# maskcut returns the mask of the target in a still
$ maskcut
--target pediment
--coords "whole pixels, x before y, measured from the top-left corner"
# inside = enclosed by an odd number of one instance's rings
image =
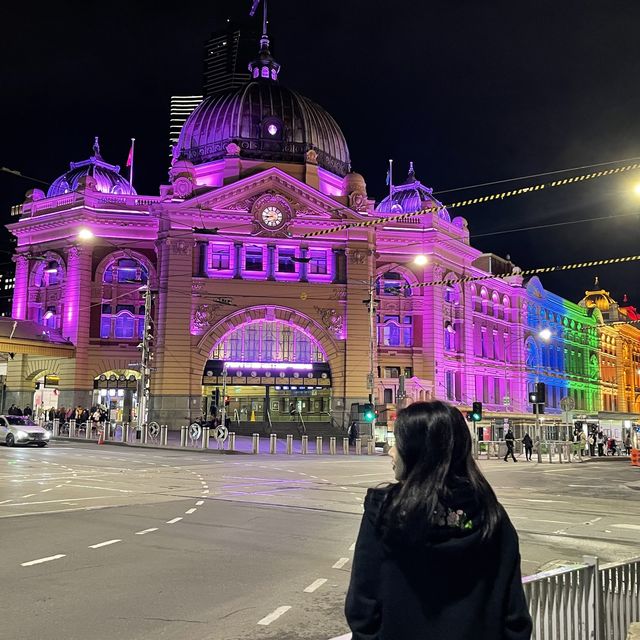
[[[301,182],[276,168],[272,168],[225,186],[191,198],[181,203],[179,209],[186,210],[196,207],[200,210],[222,215],[226,213],[238,215],[244,213],[251,217],[255,202],[267,194],[286,199],[296,221],[326,221],[330,222],[350,220],[361,220],[365,218],[344,205]]]

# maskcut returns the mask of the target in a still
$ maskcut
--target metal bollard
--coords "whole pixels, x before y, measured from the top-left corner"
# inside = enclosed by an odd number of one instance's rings
[[[128,422],[124,423],[123,424],[123,443],[128,443],[129,441],[129,426],[130,426]]]
[[[236,433],[234,432],[229,432],[228,437],[228,450],[231,451],[235,451],[236,439]]]
[[[255,433],[253,434],[252,435],[252,454],[258,454],[259,452],[259,442],[260,438],[259,434]]]
[[[347,437],[343,438],[343,454],[345,455],[349,455],[350,451],[349,443],[349,439],[350,438]]]
[[[69,437],[71,438],[75,438],[76,436],[76,421],[75,419],[71,419],[69,423]]]
[[[330,437],[329,444],[329,451],[330,455],[335,455],[336,453],[336,438],[334,437]]]
[[[87,421],[86,423],[85,421],[85,437],[87,440],[91,439],[92,431],[92,423]]]
[[[307,435],[303,435],[301,441],[301,454],[308,454],[308,437]]]
[[[293,435],[289,434],[286,437],[286,453],[290,455],[293,453]]]
[[[370,455],[374,455],[375,453],[375,442],[373,439],[369,439],[367,443],[367,454]]]
[[[188,426],[186,425],[182,425],[180,429],[180,447],[185,447],[187,446],[188,434]]]
[[[148,426],[145,422],[142,426],[141,437],[141,443],[143,444],[147,444],[148,440]]]
[[[361,438],[356,438],[355,443],[355,454],[357,455],[361,455],[362,453],[362,443]]]
[[[551,443],[548,444],[549,461],[550,465],[553,461],[552,457],[553,455],[553,451],[554,445]]]
[[[162,425],[160,425],[160,445],[163,446],[167,446],[168,438],[168,428],[166,424]]]
[[[53,434],[54,438],[59,436],[60,428],[60,422],[58,418],[54,418],[53,423]]]
[[[276,454],[277,452],[277,434],[271,432],[270,436],[269,449],[269,453],[272,454]]]
[[[208,426],[204,426],[202,432],[202,449],[207,449],[209,448],[210,440],[210,427]]]
[[[555,445],[558,452],[559,461],[560,465],[563,461],[562,458],[562,444]]]
[[[323,440],[322,436],[317,436],[316,439],[316,454],[321,455],[323,452]]]
[[[572,452],[572,446],[571,444],[567,444],[566,446],[567,456],[569,463],[573,463]]]

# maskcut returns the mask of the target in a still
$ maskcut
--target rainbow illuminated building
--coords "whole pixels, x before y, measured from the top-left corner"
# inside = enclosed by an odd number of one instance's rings
[[[105,161],[96,140],[90,159],[75,163],[44,192],[31,189],[9,228],[17,239],[13,319],[69,346],[66,358],[23,349],[8,363],[6,403],[42,407],[105,404],[114,420],[134,420],[138,403],[139,351],[145,316],[144,285],[153,290],[153,358],[150,379],[149,418],[176,428],[219,406],[226,391],[229,412],[238,422],[291,422],[292,411],[327,431],[345,426],[372,391],[377,403],[393,408],[405,391],[407,401],[442,397],[463,408],[482,400],[487,418],[531,419],[527,391],[537,379],[548,384],[548,413],[558,413],[560,398],[573,397],[578,412],[597,413],[609,393],[601,386],[600,364],[606,357],[599,342],[604,330],[593,313],[544,290],[540,282],[511,274],[512,263],[471,247],[467,221],[444,210],[374,227],[357,227],[310,238],[305,234],[378,216],[417,212],[438,202],[409,166],[407,178],[377,205],[368,195],[364,177],[352,171],[348,144],[338,124],[323,108],[280,83],[280,66],[271,55],[265,34],[245,85],[205,98],[187,119],[174,150],[169,182],[155,195],[138,194],[115,166]],[[379,301],[373,317],[373,358],[367,303],[370,296]],[[542,327],[552,330],[548,345],[537,337]],[[454,281],[467,275],[485,279],[462,285]],[[449,279],[451,284],[423,287],[420,283]]]

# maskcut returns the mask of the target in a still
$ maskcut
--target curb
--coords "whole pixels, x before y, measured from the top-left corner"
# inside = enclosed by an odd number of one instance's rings
[[[106,440],[103,446],[110,446],[156,450],[189,453],[211,454],[220,455],[254,455],[241,451],[232,451],[220,449],[184,448],[186,447],[164,446],[149,444],[127,443]],[[49,441],[64,442],[73,442],[94,444],[98,446],[96,441],[83,438],[54,437]]]

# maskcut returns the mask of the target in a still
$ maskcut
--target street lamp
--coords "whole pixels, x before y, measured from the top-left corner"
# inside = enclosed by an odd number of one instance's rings
[[[417,266],[425,266],[428,262],[428,257],[423,254],[419,254],[414,258],[413,263]]]
[[[78,239],[82,240],[83,241],[87,241],[92,239],[95,237],[93,232],[89,229],[87,228],[83,228],[79,230],[78,235]]]

